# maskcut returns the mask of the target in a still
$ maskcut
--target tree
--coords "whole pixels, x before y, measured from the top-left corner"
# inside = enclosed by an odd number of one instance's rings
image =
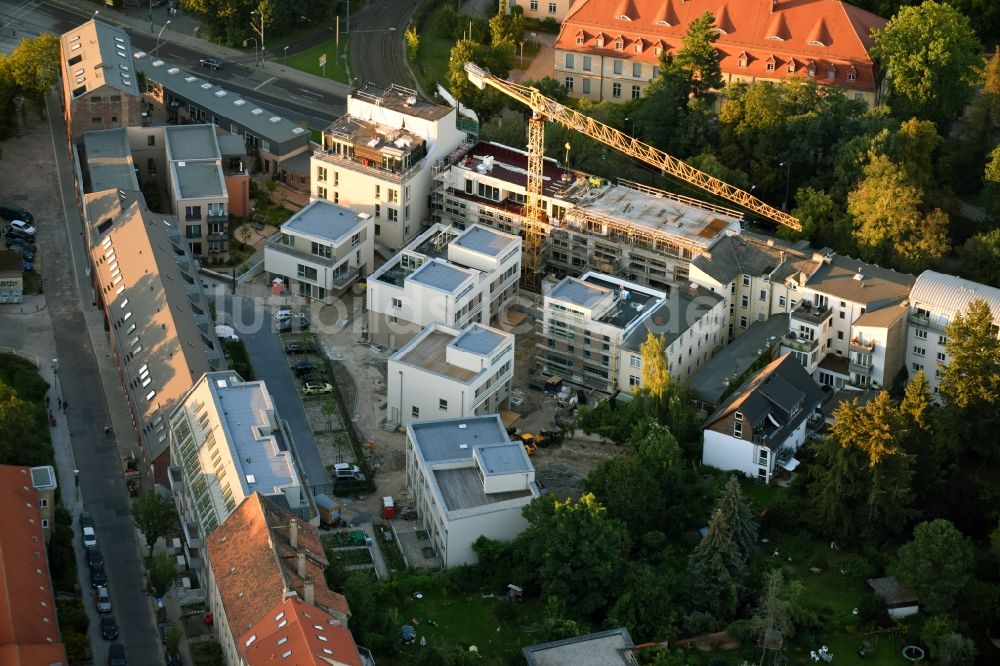
[[[750,626],[753,633],[761,639],[765,639],[767,633],[771,631],[779,632],[786,639],[791,638],[794,630],[793,617],[793,606],[797,601],[802,589],[801,584],[790,584],[785,578],[780,569],[775,569],[768,574],[762,590],[754,613],[750,619]]]
[[[58,79],[60,68],[59,62],[60,52],[59,38],[49,33],[42,33],[38,37],[22,39],[14,49],[6,60],[4,68],[6,74],[11,77],[24,94],[40,101]]]
[[[611,626],[626,626],[634,638],[639,642],[671,638],[677,618],[676,605],[670,590],[670,578],[665,571],[659,571],[644,563],[633,563],[628,568],[621,589],[621,593],[608,613],[607,621]]]
[[[796,206],[792,209],[791,214],[801,221],[802,227],[801,233],[794,232],[787,227],[780,228],[777,235],[792,239],[802,236],[810,240],[815,247],[836,247],[839,252],[846,253],[851,249],[850,242],[852,229],[850,220],[841,206],[836,203],[831,195],[825,191],[806,186],[799,189],[795,195]]]
[[[854,238],[866,260],[882,264],[888,264],[905,271],[920,270],[947,253],[950,248],[948,233],[948,215],[938,208],[925,215],[921,211],[924,192],[907,181],[903,172],[886,155],[874,155],[864,170],[864,177],[855,190],[848,195],[848,211],[854,220]]]
[[[651,397],[658,403],[662,403],[666,395],[670,382],[670,377],[666,357],[666,343],[663,335],[656,336],[649,330],[646,340],[640,344],[640,349],[642,362],[641,373],[642,385]]]
[[[960,634],[953,632],[941,636],[938,642],[938,663],[944,666],[973,666],[976,662],[977,651],[973,640]]]
[[[989,158],[984,168],[983,181],[983,193],[982,198],[984,206],[989,214],[995,219],[1000,219],[1000,145],[997,145],[989,154]]]
[[[687,571],[687,588],[692,609],[710,614],[720,621],[725,621],[735,613],[743,578],[746,573],[746,563],[731,537],[731,530],[721,510],[716,510],[710,520],[707,534],[696,546],[689,559]]]
[[[585,616],[593,614],[609,605],[614,596],[613,591],[619,583],[627,551],[628,539],[624,525],[619,521],[608,517],[605,508],[600,505],[593,494],[586,493],[576,502],[569,500],[561,502],[549,496],[539,497],[524,508],[523,513],[530,525],[518,538],[517,543],[529,554],[528,561],[535,563],[534,575],[543,596],[555,596],[563,600],[579,614]]]
[[[165,641],[165,645],[167,653],[173,655],[178,654],[182,636],[180,625],[176,624],[172,624],[166,635]]]
[[[913,116],[938,121],[948,121],[955,117],[969,98],[977,79],[977,71],[981,63],[982,48],[967,18],[951,6],[930,0],[926,0],[921,5],[904,7],[880,30],[875,31],[872,53],[882,64],[891,87],[891,105],[896,114],[906,117]]]
[[[635,134],[646,142],[679,157],[687,157],[701,150],[710,137],[706,137],[706,129],[714,128],[713,109],[707,104],[690,96],[691,89],[688,74],[676,62],[674,56],[664,52],[660,57],[660,72],[647,88],[633,113]],[[624,131],[632,132],[634,126],[630,126]]]
[[[976,234],[969,238],[958,251],[960,262],[959,275],[984,284],[1000,288],[1000,228],[996,228],[987,232]],[[1000,205],[1000,197],[996,200]]]
[[[946,353],[950,363],[942,368],[940,390],[947,400],[963,408],[986,406],[993,410],[1000,399],[1000,340],[998,340],[994,322],[996,318],[985,300],[975,299],[969,303],[965,313],[958,313],[947,327]]]
[[[489,19],[489,29],[492,45],[498,45],[504,43],[515,45],[523,40],[524,26],[523,12],[507,12],[506,2],[501,2],[498,12]]]
[[[508,77],[514,58],[514,46],[510,42],[489,46],[470,39],[459,39],[451,51],[449,59],[447,86],[451,93],[465,105],[475,109],[483,117],[488,117],[499,111],[506,104],[506,95],[489,87],[481,91],[468,80],[464,67],[467,62],[473,62],[489,71],[501,79]]]
[[[404,33],[404,37],[407,45],[407,55],[412,62],[417,60],[420,44],[420,36],[419,36],[415,25],[411,25]]]
[[[711,91],[723,88],[723,81],[720,65],[723,55],[715,46],[720,34],[715,18],[710,11],[691,21],[682,42],[683,46],[678,52],[675,58],[676,65],[687,74],[690,93],[697,98],[703,98],[710,95]]]
[[[148,561],[148,578],[150,587],[155,597],[162,597],[169,591],[173,584],[177,573],[177,566],[175,560],[169,553],[163,552],[151,556]]]
[[[176,520],[175,506],[169,501],[163,498],[154,491],[146,491],[141,493],[133,505],[132,510],[133,519],[145,538],[151,556],[156,542],[162,537],[166,536]]]
[[[34,406],[19,398],[13,388],[0,381],[0,463],[7,464],[32,464],[28,457],[31,444],[36,441],[39,424],[33,416]]]
[[[918,524],[914,531],[913,539],[899,548],[897,566],[898,570],[897,577],[914,591],[919,599],[922,609],[931,614],[946,614],[953,610],[955,603],[972,579],[972,570],[974,555],[972,544],[947,520],[939,519]]]
[[[716,507],[723,515],[730,531],[731,538],[739,551],[744,560],[748,562],[756,547],[758,526],[750,504],[743,494],[739,482],[735,476],[731,476],[720,494]]]

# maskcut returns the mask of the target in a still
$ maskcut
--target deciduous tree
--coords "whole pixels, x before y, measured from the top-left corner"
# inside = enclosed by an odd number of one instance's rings
[[[902,7],[881,30],[876,31],[872,53],[882,64],[891,86],[891,105],[898,116],[913,116],[938,121],[948,121],[955,117],[970,97],[980,65],[982,48],[967,17],[953,7],[930,0],[916,6]]]
[[[671,593],[670,584],[670,577],[666,571],[658,571],[645,563],[634,563],[629,566],[625,575],[620,594],[608,613],[608,623],[614,626],[626,626],[637,642],[667,639],[673,637],[674,628],[677,618],[677,604]]]
[[[144,535],[150,556],[152,555],[155,544],[160,538],[167,535],[176,518],[176,512],[173,503],[153,491],[146,491],[141,493],[132,507],[132,515],[136,525]]]
[[[678,52],[674,62],[687,74],[690,91],[693,96],[703,99],[713,91],[722,88],[723,82],[720,65],[723,55],[715,46],[720,34],[715,24],[717,20],[710,11],[691,21],[682,41],[683,46]]]
[[[913,539],[899,548],[897,577],[914,591],[918,597],[922,609],[931,614],[946,614],[952,611],[958,598],[971,581],[974,556],[972,544],[947,520],[940,519],[921,523],[914,530]]]
[[[851,223],[842,206],[836,203],[831,195],[825,191],[806,186],[799,189],[795,195],[796,206],[792,209],[791,214],[801,221],[802,227],[801,233],[797,233],[784,226],[778,232],[780,236],[793,239],[803,236],[811,241],[815,247],[832,247],[845,254],[849,253],[851,249],[852,228]]]
[[[59,62],[60,52],[59,39],[46,31],[37,37],[22,39],[7,58],[4,69],[26,96],[41,100],[44,96],[58,80],[60,68]]]
[[[650,330],[645,341],[641,343],[640,348],[642,362],[641,373],[643,387],[654,401],[661,404],[665,399],[670,383],[670,375],[667,364],[665,339],[662,334],[656,337]]]
[[[150,587],[155,597],[162,597],[169,591],[173,584],[177,573],[177,566],[174,557],[164,551],[151,556],[148,561],[148,578]]]

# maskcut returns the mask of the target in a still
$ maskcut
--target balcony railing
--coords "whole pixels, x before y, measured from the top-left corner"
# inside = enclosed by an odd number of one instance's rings
[[[426,158],[420,160],[403,171],[393,171],[385,169],[371,160],[366,164],[357,159],[348,158],[338,155],[331,150],[318,150],[314,152],[314,156],[326,162],[372,175],[382,179],[401,182],[404,178],[422,168]]]
[[[207,220],[209,223],[218,222],[228,222],[229,218],[227,213],[214,213],[210,212],[207,216]]]
[[[853,360],[849,362],[848,367],[850,373],[866,376],[870,376],[874,367],[870,364],[866,365],[861,363],[858,363]]]
[[[182,528],[184,535],[185,541],[191,549],[200,549],[203,547],[203,538],[200,525],[196,522],[184,520],[182,523]]]
[[[791,319],[813,324],[819,326],[832,316],[832,309],[828,306],[819,306],[811,304],[806,301],[801,301],[791,313]]]
[[[332,256],[329,258],[323,257],[285,245],[280,242],[280,234],[276,234],[268,241],[267,248],[311,263],[322,265],[328,267],[333,267],[345,261],[349,258]]]
[[[798,336],[794,337],[793,338],[791,333],[785,335],[781,341],[781,345],[790,349],[806,353],[812,352],[817,348],[819,344],[818,340],[808,340]]]
[[[872,353],[876,346],[876,341],[872,340],[866,342],[858,338],[854,338],[850,340],[849,346],[851,351],[854,351],[868,353]]]

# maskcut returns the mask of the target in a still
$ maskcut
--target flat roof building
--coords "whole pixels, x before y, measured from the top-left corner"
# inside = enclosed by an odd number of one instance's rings
[[[627,628],[618,628],[521,648],[528,666],[638,666],[638,660],[633,649],[634,644]]]

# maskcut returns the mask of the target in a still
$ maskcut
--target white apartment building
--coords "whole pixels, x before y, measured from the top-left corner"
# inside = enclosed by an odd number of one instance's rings
[[[494,326],[499,324],[504,307],[517,297],[521,268],[521,239],[516,236],[477,226],[462,230],[436,223],[367,278],[368,335],[371,341],[397,349],[435,320],[459,330],[475,322]]]
[[[547,217],[541,270],[561,276],[578,276],[589,271],[617,275],[627,280],[661,290],[671,285],[687,285],[690,260],[729,234],[739,233],[743,213],[622,179],[615,184],[562,167],[554,159],[543,160],[543,187],[541,205]],[[520,233],[525,214],[527,158],[526,152],[488,141],[462,147],[436,168],[433,202],[435,220],[461,228],[476,223],[508,233]]]
[[[620,387],[622,342],[641,326],[643,320],[662,305],[666,298],[665,292],[655,290],[608,275],[590,272],[580,278],[566,277],[553,286],[547,281],[543,283],[543,324],[537,345],[539,365],[545,373],[558,376],[568,381],[609,393]]]
[[[171,466],[168,470],[168,478],[181,521],[185,539],[185,553],[189,566],[200,568],[204,537],[215,529],[251,494],[259,492],[277,505],[304,519],[310,518],[308,492],[303,486],[271,395],[262,381],[246,382],[234,371],[207,372],[190,390],[169,418]]]
[[[535,481],[535,472],[522,444],[510,441],[498,414],[431,421],[414,422],[407,426],[406,467],[407,486],[432,545],[446,567],[475,563],[477,559],[471,545],[480,535],[499,540],[512,540],[529,525],[522,515],[523,508],[540,494]]]
[[[911,377],[918,371],[923,370],[933,393],[937,395],[939,390],[942,366],[947,366],[949,360],[946,351],[947,327],[957,314],[964,314],[972,301],[979,299],[986,301],[992,311],[994,326],[1000,326],[1000,289],[977,283],[957,277],[932,271],[924,271],[915,279],[909,300],[909,323],[905,354],[906,366]]]
[[[672,288],[668,290],[662,303],[652,309],[621,341],[617,387],[623,390],[643,387],[641,346],[650,334],[663,339],[669,373],[673,380],[688,380],[702,368],[716,352],[724,347],[729,339],[726,328],[728,304],[722,296],[692,283],[685,289]]]
[[[430,165],[440,162],[465,141],[467,135],[457,127],[457,110],[422,101],[414,91],[394,85],[386,90],[368,83],[347,97],[347,112],[323,132],[322,146],[311,158],[311,193],[314,198],[329,200],[370,215],[374,222],[375,243],[392,250],[400,250],[418,232],[427,216],[432,177]]]
[[[373,223],[369,215],[323,200],[314,200],[295,214],[281,226],[280,232],[269,239],[265,249],[265,269],[272,279],[281,278],[292,293],[329,303],[374,267]]]
[[[509,397],[514,357],[514,335],[479,324],[471,324],[462,331],[433,322],[389,358],[387,374],[387,420],[391,423],[407,425],[417,420],[452,418],[497,413]]]

